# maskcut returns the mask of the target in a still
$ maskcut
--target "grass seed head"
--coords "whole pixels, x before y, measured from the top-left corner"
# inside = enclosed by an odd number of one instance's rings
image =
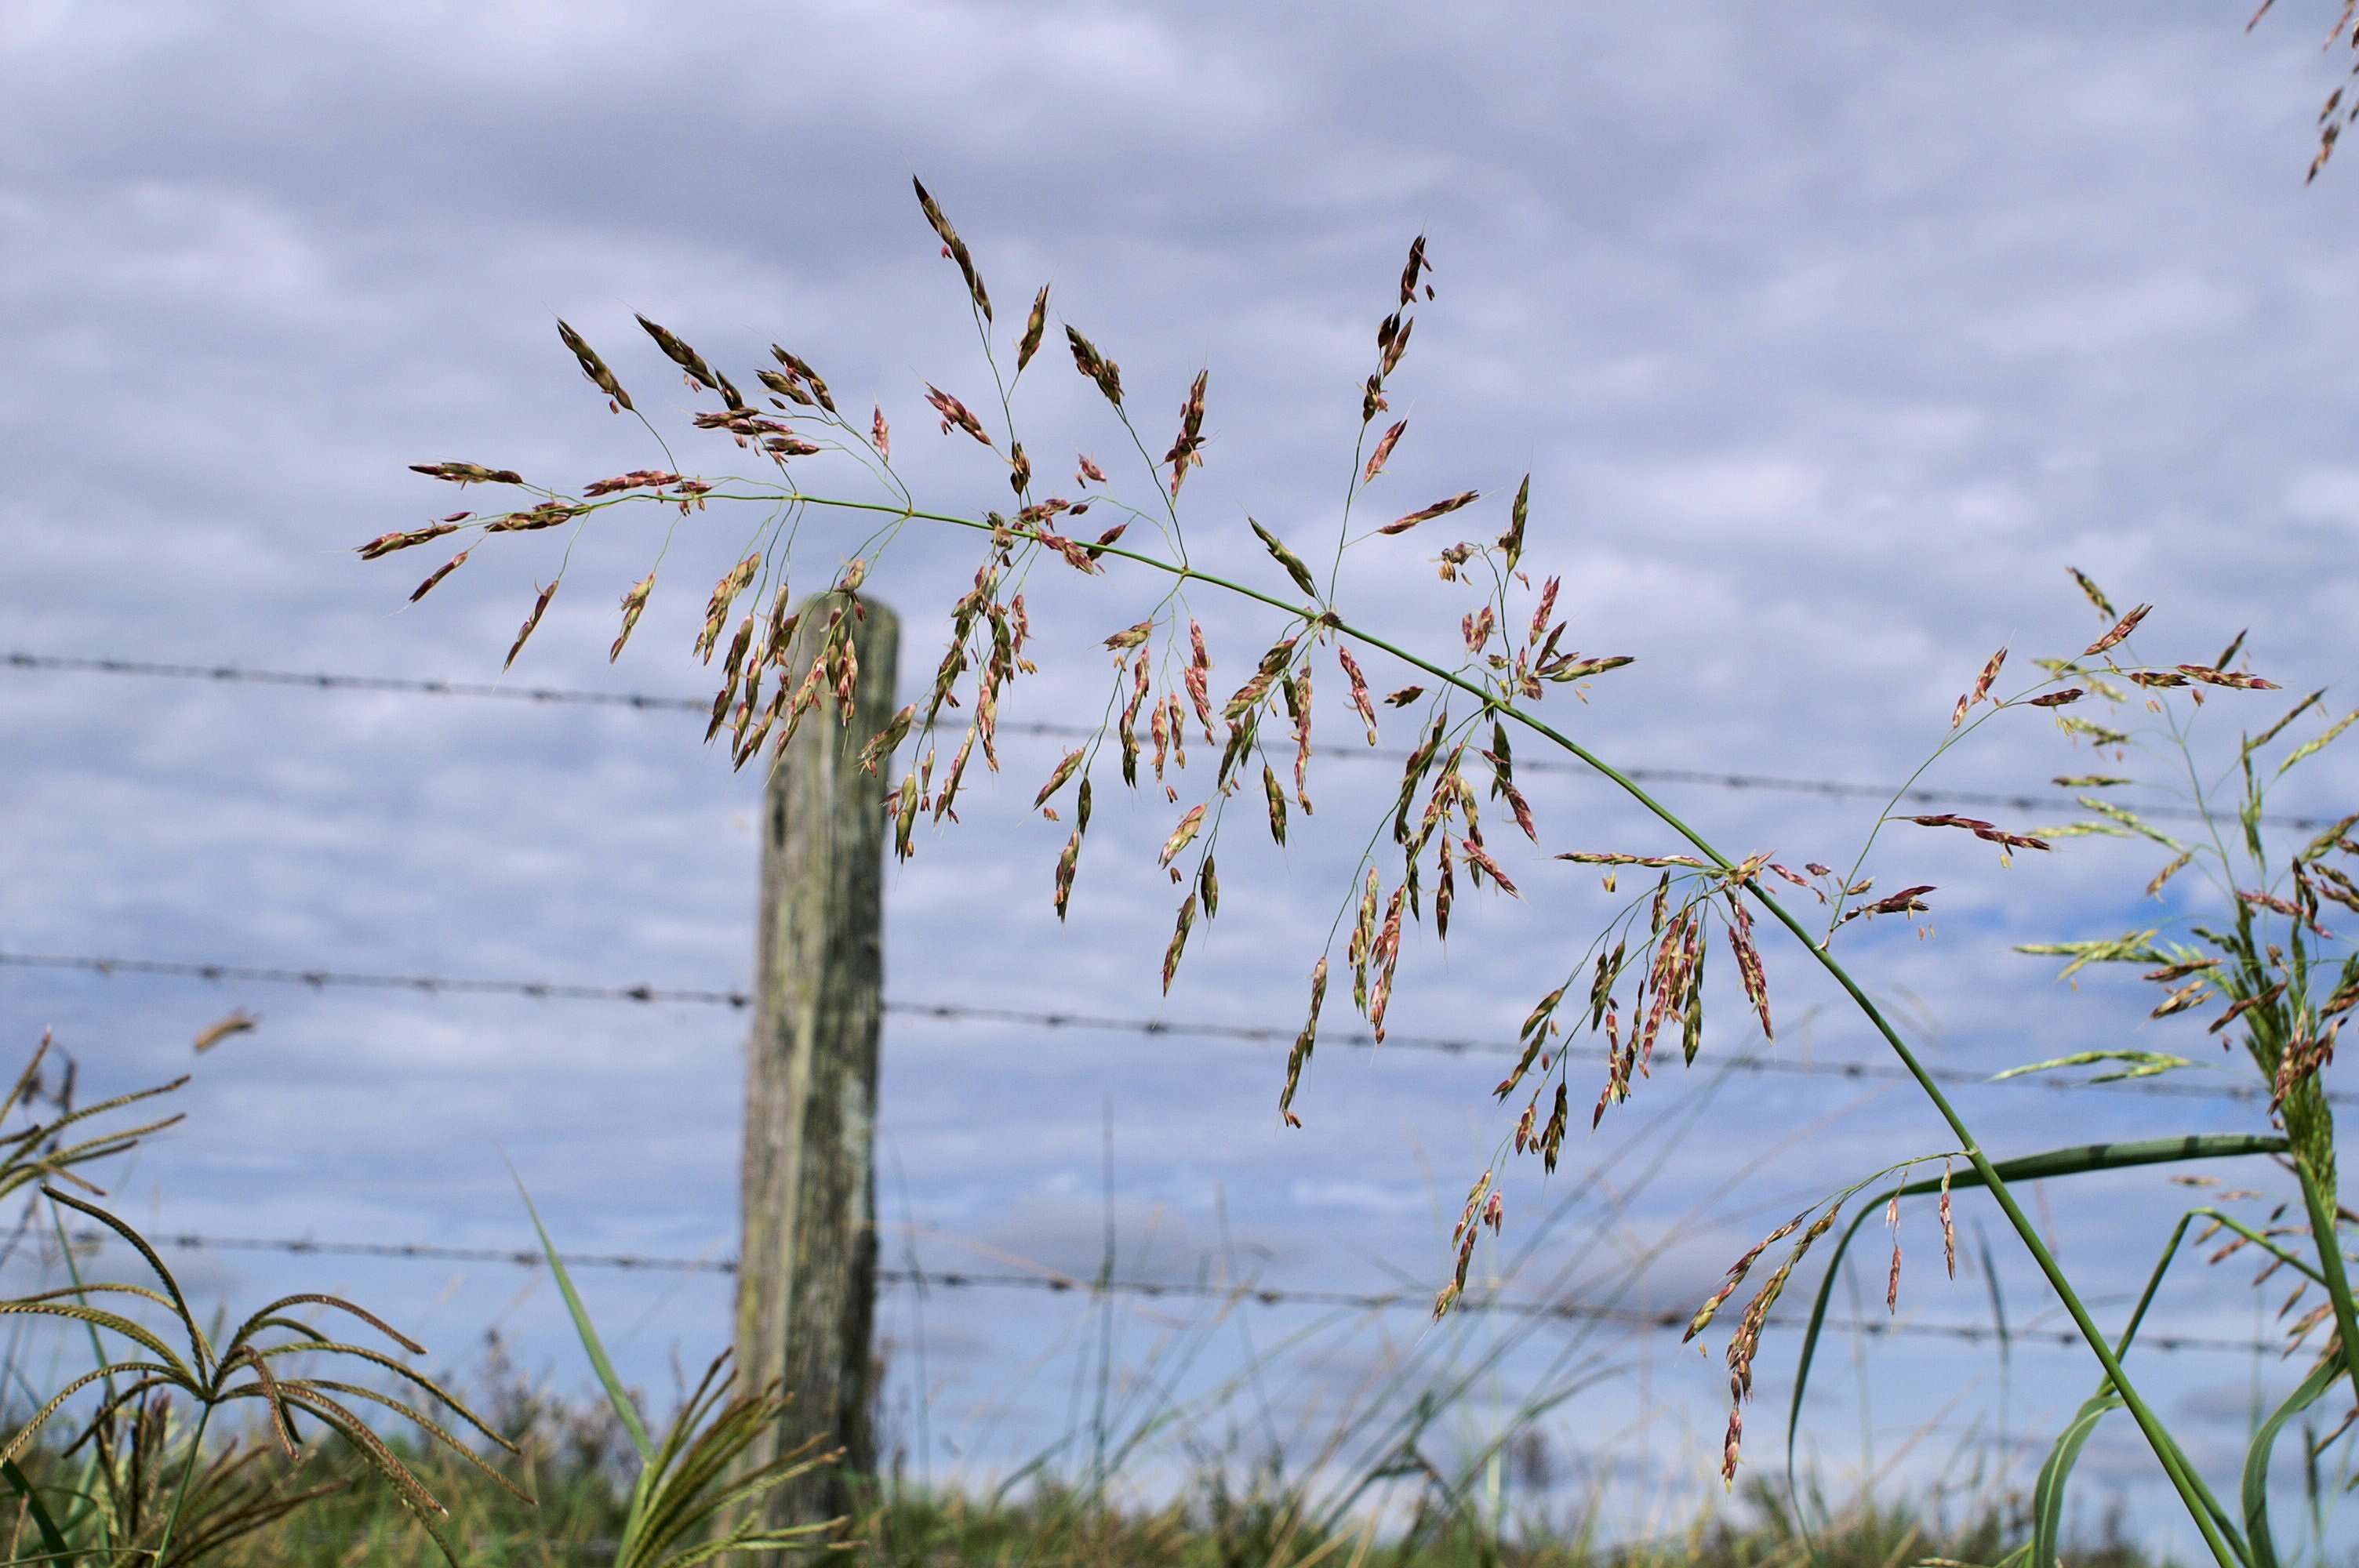
[[[463,461],[446,461],[437,464],[409,464],[413,471],[462,485],[475,482],[521,485],[524,481],[516,470],[490,468]]]
[[[582,493],[586,497],[597,497],[641,488],[660,489],[679,482],[680,475],[665,470],[636,470],[629,472],[593,481],[584,487]]]
[[[1506,570],[1513,573],[1518,566],[1524,545],[1528,510],[1530,478],[1528,473],[1523,477],[1512,506],[1509,529],[1499,537],[1498,544],[1504,555]],[[1553,603],[1553,579],[1546,602]],[[1543,608],[1541,618],[1547,613]]]
[[[774,343],[772,347],[773,355],[790,374],[809,388],[810,397],[797,399],[807,404],[814,401],[825,412],[835,415],[838,411],[826,383],[809,362]]]
[[[540,589],[531,611],[522,624],[515,641],[507,654],[502,667],[504,671],[511,667],[529,637],[539,622],[559,587],[558,581],[554,579],[547,587]]]
[[[1077,370],[1097,384],[1103,395],[1119,410],[1123,400],[1118,364],[1103,356],[1087,338],[1069,325],[1065,330]],[[1083,459],[1083,471],[1103,483],[1102,472],[1093,472],[1094,465]]]
[[[990,447],[993,443],[979,421],[959,399],[928,384],[928,400],[940,416],[942,433],[947,434],[953,426],[967,433],[983,445]]]
[[[633,408],[631,398],[600,357],[576,330],[560,319],[557,323],[561,341],[575,355],[584,374],[621,409],[629,410]]]
[[[1956,1274],[1956,1240],[1951,1195],[1951,1162],[1945,1157],[1939,1202],[1939,1217],[1943,1237],[1945,1265],[1949,1278],[1954,1281]]]
[[[1044,284],[1036,295],[1018,347],[1016,370],[1019,374],[1027,367],[1042,342],[1045,332],[1049,286]]]
[[[1383,344],[1379,363],[1378,378],[1388,377],[1394,373],[1405,353],[1415,326],[1415,319],[1399,320],[1397,329]]]
[[[2081,657],[2093,657],[2105,653],[2126,639],[2153,609],[2150,604],[2140,604],[2125,615],[2109,630],[2084,650]]]
[[[1201,432],[1209,371],[1200,371],[1182,406],[1180,431],[1164,460],[1170,466],[1169,489],[1173,499],[1179,495],[1186,471],[1190,466],[1201,466],[1201,450],[1204,440]]]
[[[759,553],[750,553],[717,580],[708,602],[703,626],[692,651],[708,665],[734,600],[752,581],[761,564]],[[651,587],[653,573],[647,581]]]
[[[1423,523],[1461,509],[1479,499],[1480,492],[1469,490],[1402,516],[1376,530],[1379,535],[1391,535],[1406,532]]]
[[[699,353],[666,329],[640,314],[636,319],[666,355],[677,364],[696,383],[710,390],[719,391],[720,384],[710,367]]]
[[[1196,895],[1191,890],[1180,906],[1173,935],[1167,949],[1162,968],[1162,992],[1168,996],[1194,920],[1198,901]]]
[[[639,611],[647,608],[647,597],[656,590],[656,573],[648,573],[631,586],[623,596],[623,630],[606,653],[606,661],[609,665],[623,657],[623,644],[630,641],[630,630],[639,623]]]
[[[456,524],[441,522],[421,529],[390,532],[356,547],[356,552],[364,560],[373,560],[456,532]]]
[[[1038,811],[1072,777],[1085,756],[1085,748],[1076,748],[1062,758],[1036,795],[1032,807]]]
[[[417,602],[446,578],[463,565],[471,552],[462,549],[448,561],[429,574],[409,595],[409,602]]]
[[[1351,702],[1364,720],[1368,743],[1372,746],[1378,744],[1379,735],[1369,687],[1364,674],[1348,648],[1338,643],[1336,649],[1338,662],[1347,679]]]
[[[756,371],[756,376],[763,385],[777,395],[801,406],[815,406],[815,401],[798,377],[789,373],[780,373],[765,369]]]
[[[2110,622],[2117,619],[2117,612],[2114,607],[2098,586],[2086,575],[2075,568],[2067,568],[2069,573],[2091,604],[2102,617]]]
[[[924,213],[946,251],[960,267],[974,307],[986,324],[992,320],[992,309],[986,291],[967,246],[951,226],[939,205],[920,183],[913,178],[913,185]]]
[[[1431,264],[1426,257],[1426,241],[1424,235],[1418,235],[1412,243],[1400,283],[1399,303],[1405,308],[1414,299],[1420,275],[1432,271]]]
[[[908,735],[915,716],[915,705],[908,705],[899,709],[883,729],[866,742],[859,757],[859,764],[864,772],[872,775],[876,773],[879,763],[892,753]],[[909,782],[914,789],[914,774]]]
[[[1282,788],[1272,767],[1265,762],[1263,779],[1267,807],[1268,825],[1274,842],[1280,848],[1285,847],[1288,824],[1288,810]]]

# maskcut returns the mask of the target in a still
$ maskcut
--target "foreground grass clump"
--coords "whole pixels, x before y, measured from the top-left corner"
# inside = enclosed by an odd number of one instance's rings
[[[859,1519],[854,1540],[830,1555],[842,1563],[922,1568],[1022,1563],[1034,1568],[1310,1568],[1379,1563],[1387,1568],[1804,1568],[1813,1554],[1765,1489],[1752,1488],[1742,1516],[1699,1519],[1682,1531],[1635,1543],[1603,1542],[1572,1522],[1528,1519],[1495,1534],[1471,1519],[1440,1513],[1371,1533],[1360,1520],[1336,1535],[1311,1536],[1294,1525],[1301,1499],[1209,1471],[1193,1478],[1183,1496],[1158,1508],[1130,1509],[1094,1503],[1083,1493],[1050,1485],[1020,1500],[996,1504],[967,1495],[896,1496]],[[397,1444],[394,1452],[453,1506],[443,1530],[463,1563],[499,1568],[541,1568],[614,1561],[627,1513],[632,1454],[626,1436],[603,1408],[564,1406],[526,1392],[501,1402],[540,1507],[531,1509],[495,1488],[462,1486],[463,1464],[435,1444]],[[358,1461],[323,1452],[284,1483],[298,1489],[337,1488],[279,1522],[245,1536],[207,1561],[240,1568],[302,1563],[385,1568],[440,1561],[384,1488],[371,1486]],[[2024,1526],[1994,1509],[1946,1526],[1901,1509],[1851,1507],[1814,1539],[1822,1568],[1903,1568],[1922,1563],[1992,1563]],[[2111,1530],[2064,1552],[2073,1568],[2142,1568],[2149,1561]]]

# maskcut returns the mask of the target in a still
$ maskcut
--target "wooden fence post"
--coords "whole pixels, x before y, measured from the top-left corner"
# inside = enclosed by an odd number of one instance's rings
[[[756,1017],[748,1048],[742,1174],[742,1232],[734,1341],[740,1389],[750,1391],[779,1378],[795,1400],[779,1429],[747,1456],[757,1464],[816,1432],[847,1451],[839,1466],[801,1478],[770,1495],[762,1511],[773,1524],[806,1523],[854,1511],[856,1477],[875,1474],[869,1363],[877,1247],[873,1152],[882,984],[883,776],[862,773],[855,757],[895,711],[897,618],[865,600],[854,639],[859,664],[852,722],[839,726],[832,708],[810,711],[766,789],[763,816]],[[788,679],[800,680],[828,617],[816,600],[806,605]]]

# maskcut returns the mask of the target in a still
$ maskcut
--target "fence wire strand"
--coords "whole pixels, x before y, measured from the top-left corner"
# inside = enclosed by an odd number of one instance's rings
[[[321,691],[345,691],[614,708],[643,712],[685,712],[706,718],[712,705],[708,697],[335,673],[281,671],[223,664],[201,665],[37,654],[19,650],[0,655],[0,665],[21,672],[97,674],[126,677],[274,686]],[[1857,782],[1706,769],[1637,766],[1621,770],[1641,783],[1680,784],[1727,790],[1807,795],[1828,798],[1973,806],[2027,812],[2074,811],[2077,803],[2068,795],[1934,787],[1904,789]],[[1099,733],[1088,726],[1009,719],[997,725],[997,733],[1084,741]],[[1332,759],[1378,761],[1399,766],[1409,754],[1396,749],[1313,745],[1313,754]],[[1517,773],[1585,774],[1590,771],[1582,763],[1535,756],[1516,761]],[[2140,806],[2141,816],[2200,821],[2203,814],[2195,807],[2164,803]],[[2263,822],[2300,831],[2317,831],[2332,818],[2269,815]]]
[[[77,971],[107,978],[127,975],[296,987],[407,991],[423,995],[487,995],[603,1004],[714,1006],[743,1011],[753,1004],[750,993],[734,989],[342,970],[324,967],[277,967],[115,956],[0,952],[0,968]],[[1291,1046],[1295,1030],[1205,1020],[1132,1017],[887,998],[881,1008],[887,1014],[953,1024],[993,1023],[1034,1028]],[[2122,1094],[2256,1103],[2267,1098],[2258,1086],[2194,1084],[2151,1078],[2116,1080],[2102,1084],[2033,1074],[2008,1082],[2058,1092],[2096,1087]],[[1367,1030],[1337,1030],[1321,1033],[1321,1044],[1464,1057],[1519,1055],[1519,1044],[1474,1037],[1389,1032],[1380,1046]],[[1802,1060],[1758,1056],[1731,1062],[1737,1070],[1765,1075],[1902,1081],[1910,1076],[1897,1063]],[[1963,1087],[1990,1085],[1988,1075],[1939,1066],[1929,1070],[1938,1081]],[[2359,1094],[2328,1092],[2331,1104],[2359,1104]]]
[[[1357,1311],[1431,1310],[1432,1297],[1419,1291],[1359,1292],[1335,1289],[1272,1287],[1251,1281],[1172,1281],[1085,1277],[1048,1271],[1030,1272],[879,1268],[875,1275],[879,1287],[964,1291],[1027,1291],[1090,1298],[1109,1295],[1266,1307],[1305,1306]],[[239,1238],[194,1233],[143,1232],[150,1244],[174,1250],[348,1257],[416,1262],[484,1263],[532,1270],[546,1264],[538,1249],[278,1238]],[[1569,1322],[1602,1322],[1656,1331],[1683,1329],[1691,1316],[1688,1309],[1645,1310],[1565,1299],[1545,1300],[1473,1292],[1460,1298],[1451,1312]],[[1895,1318],[1828,1319],[1826,1330],[1875,1336],[1934,1337],[1973,1344],[1999,1341],[2074,1348],[2084,1343],[2075,1329],[2000,1328],[1995,1325]],[[734,1276],[739,1268],[735,1259],[570,1252],[561,1255],[568,1269]],[[2167,1352],[2280,1353],[2285,1346],[2252,1338],[2148,1333],[2139,1338],[2140,1348]],[[104,1245],[115,1239],[110,1232],[84,1228],[71,1234],[76,1247]]]

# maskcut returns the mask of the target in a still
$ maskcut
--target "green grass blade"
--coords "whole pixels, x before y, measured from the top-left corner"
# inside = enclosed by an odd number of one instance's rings
[[[59,1563],[70,1563],[73,1555],[32,1483],[16,1461],[12,1459],[0,1465],[0,1475],[26,1503],[27,1512],[42,1541],[46,1554]]]
[[[2282,1136],[2236,1135],[2201,1135],[2074,1146],[1995,1162],[1995,1168],[2004,1181],[2033,1180],[2186,1161],[2287,1152],[2290,1145]],[[1804,1397],[1838,1269],[1861,1224],[1892,1197],[1918,1195],[1940,1190],[1941,1178],[1934,1177],[1903,1184],[1861,1206],[1843,1231],[1828,1260],[1804,1332],[1789,1407],[1788,1439],[1788,1473],[1790,1488]],[[1979,1173],[1969,1170],[1955,1173],[1950,1182],[1953,1191],[1985,1185]]]
[[[2286,1422],[2319,1399],[2335,1381],[2342,1368],[2332,1360],[2322,1362],[2258,1428],[2248,1449],[2243,1475],[2242,1497],[2246,1531],[2255,1568],[2279,1568],[2268,1523],[2267,1473],[2275,1441]]]
[[[519,1175],[511,1163],[510,1170],[570,1314],[578,1336],[614,1411],[644,1463],[652,1460],[656,1450],[636,1408],[611,1362],[587,1311]]]
[[[2354,1308],[2340,1248],[2336,1217],[2330,1194],[2324,1191],[2310,1161],[2297,1157],[2296,1173],[2303,1192],[2321,1277],[2332,1302],[2339,1336],[2342,1361],[2349,1370],[2354,1390],[2359,1390],[2359,1314]]]
[[[2060,1436],[2042,1466],[2033,1492],[2033,1533],[2029,1561],[2032,1568],[2056,1568],[2064,1491],[2071,1472],[2086,1443],[2106,1412],[2122,1408],[2124,1402],[2118,1394],[2107,1390],[2083,1403]]]

